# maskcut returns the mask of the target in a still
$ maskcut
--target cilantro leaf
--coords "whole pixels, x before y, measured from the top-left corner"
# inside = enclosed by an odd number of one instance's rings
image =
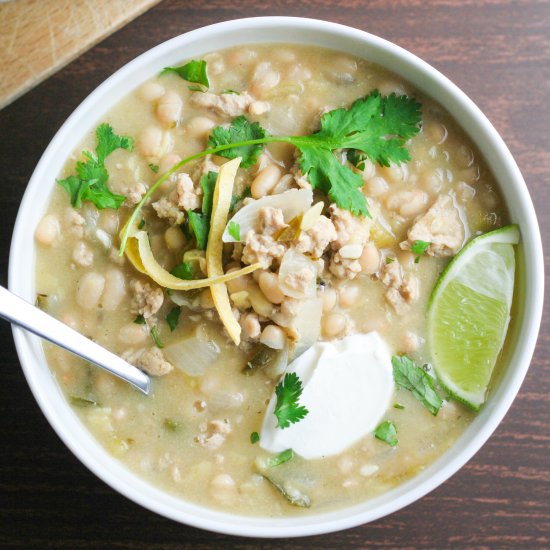
[[[118,136],[109,124],[103,123],[96,129],[97,144],[95,154],[88,151],[83,151],[84,160],[76,162],[76,176],[72,175],[62,180],[56,181],[69,193],[71,205],[76,208],[80,208],[83,201],[90,201],[99,209],[109,208],[118,209],[125,200],[125,196],[112,193],[107,185],[109,174],[103,163],[107,156],[120,147],[132,152],[133,146],[133,139],[127,136]]]
[[[419,263],[421,255],[423,255],[427,250],[431,243],[426,241],[420,240],[415,240],[410,249],[412,253],[416,255],[415,262],[415,263]]]
[[[150,328],[150,335],[153,341],[157,348],[162,349],[164,346],[160,339],[158,332],[157,326],[156,325]]]
[[[291,423],[296,423],[303,419],[309,412],[305,406],[299,406],[298,402],[303,390],[302,383],[296,373],[292,372],[286,374],[282,382],[277,385],[275,391],[277,399],[274,413],[277,418],[277,426],[283,429],[289,427]]]
[[[257,443],[260,439],[258,432],[253,431],[250,435],[250,442],[253,444]]]
[[[159,165],[151,163],[148,164],[148,165],[151,170],[155,173],[158,173],[159,171]]]
[[[210,225],[209,219],[201,213],[190,211],[188,212],[189,220],[189,226],[191,230],[195,236],[197,243],[198,248],[202,250],[206,250],[208,238],[209,229]]]
[[[214,192],[218,174],[219,173],[211,171],[204,175],[200,179],[200,184],[203,191],[202,210],[203,215],[210,219],[212,209],[213,199]]]
[[[422,368],[418,366],[407,355],[392,357],[393,374],[395,382],[400,386],[411,391],[416,398],[429,410],[431,414],[436,416],[442,404],[442,401],[435,391],[432,377],[425,372]]]
[[[128,136],[120,136],[114,133],[113,127],[106,123],[102,123],[96,130],[96,135],[98,143],[96,148],[97,158],[97,162],[102,165],[107,157],[118,148],[121,148],[131,152],[133,150],[134,140]]]
[[[137,324],[142,325],[146,323],[144,316],[140,314],[134,319],[134,323]]]
[[[209,82],[207,74],[207,65],[205,60],[193,60],[179,67],[167,67],[162,70],[160,74],[165,74],[171,72],[178,74],[183,79],[189,82],[199,84],[207,88],[209,87]]]
[[[209,136],[208,145],[209,148],[216,148],[220,146],[266,138],[268,135],[267,131],[257,122],[251,123],[243,116],[239,116],[233,120],[228,128],[221,126],[214,128]],[[231,159],[238,157],[242,157],[241,168],[247,168],[255,164],[263,148],[262,144],[247,144],[219,151],[218,155]]]
[[[168,324],[171,331],[172,332],[177,328],[179,321],[181,310],[180,306],[174,306],[170,311],[166,317],[166,320]]]
[[[374,433],[375,437],[380,440],[385,442],[389,445],[393,447],[397,445],[398,443],[396,426],[390,421],[384,421],[377,427]]]
[[[234,241],[240,242],[241,238],[241,234],[240,225],[233,221],[230,221],[228,227],[228,234],[236,240]]]
[[[172,269],[170,273],[174,276],[184,280],[191,280],[195,278],[195,271],[192,262],[183,262]]]
[[[292,449],[288,449],[283,451],[274,457],[271,457],[267,459],[266,463],[268,467],[275,467],[288,461],[293,458],[294,454]]]

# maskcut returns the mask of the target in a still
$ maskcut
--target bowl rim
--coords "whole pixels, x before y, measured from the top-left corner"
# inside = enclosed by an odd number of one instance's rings
[[[480,414],[453,446],[422,472],[403,484],[369,501],[331,512],[312,515],[271,518],[234,515],[190,503],[157,489],[127,469],[98,444],[79,421],[67,402],[58,400],[60,392],[46,364],[37,338],[16,327],[12,329],[16,348],[26,379],[42,411],[61,439],[85,466],[119,493],[148,509],[182,523],[220,533],[243,536],[272,538],[314,535],[337,531],[373,521],[409,505],[437,487],[462,467],[488,439],[505,415],[517,393],[526,374],[536,343],[542,315],[544,288],[544,268],[540,230],[527,187],[511,154],[500,136],[482,112],[460,89],[433,67],[408,51],[386,40],[361,30],[335,23],[313,19],[275,16],[238,19],[209,25],[173,38],[145,52],[119,69],[85,98],[56,133],[37,164],[23,197],[14,228],[9,259],[8,278],[10,290],[28,300],[33,301],[34,285],[34,259],[25,258],[25,250],[32,245],[35,224],[29,231],[29,220],[37,224],[50,193],[42,193],[42,210],[34,208],[34,203],[38,200],[41,182],[51,180],[51,189],[54,185],[51,167],[65,162],[62,144],[75,134],[77,143],[91,127],[94,112],[105,113],[109,108],[102,105],[112,91],[124,88],[124,79],[137,73],[143,77],[133,81],[132,90],[144,80],[144,73],[152,77],[151,66],[157,71],[170,59],[176,62],[192,56],[183,53],[184,47],[204,53],[222,48],[218,47],[205,48],[202,44],[230,39],[226,47],[241,44],[266,43],[310,44],[348,52],[370,50],[367,58],[385,66],[391,61],[391,70],[428,95],[431,88],[442,94],[436,98],[459,122],[484,155],[497,180],[503,179],[511,189],[501,188],[509,206],[521,220],[512,220],[520,223],[524,260],[530,268],[524,273],[525,283],[523,317],[519,327],[518,343],[509,362],[515,366],[507,369],[497,389]],[[457,444],[464,440],[466,444],[458,451]]]

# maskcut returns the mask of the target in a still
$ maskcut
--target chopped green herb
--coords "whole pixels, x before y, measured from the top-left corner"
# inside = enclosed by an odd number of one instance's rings
[[[400,386],[411,391],[416,398],[429,410],[431,414],[436,415],[442,405],[442,401],[435,391],[432,377],[428,374],[420,367],[415,364],[407,355],[392,357],[393,374],[395,382]]]
[[[221,92],[223,94],[231,94],[240,95],[240,92],[238,92],[234,90],[230,89],[226,89]]]
[[[137,324],[142,325],[146,323],[144,316],[140,314],[134,319],[134,323]]]
[[[138,227],[138,229],[142,230],[145,225],[145,219],[143,219],[139,222]]]
[[[208,142],[208,148],[216,148],[223,146],[240,143],[240,145],[223,150],[218,154],[230,159],[238,157],[242,157],[241,168],[247,168],[255,164],[263,148],[262,144],[248,142],[267,138],[269,133],[256,122],[251,123],[243,115],[234,119],[228,129],[222,126],[215,127],[210,134]]]
[[[194,60],[178,67],[167,67],[162,70],[161,74],[165,74],[171,72],[178,74],[183,79],[189,82],[199,84],[209,89],[209,82],[207,74],[207,66],[206,61],[202,60],[198,61]]]
[[[70,401],[73,406],[86,407],[95,406],[99,406],[99,403],[91,399],[85,398],[78,396],[70,396]]]
[[[389,264],[394,262],[395,260],[395,258],[387,256],[385,260],[386,264]]]
[[[396,409],[403,410],[405,409],[405,406],[399,403],[396,403],[392,406]]]
[[[298,402],[303,390],[301,381],[296,373],[293,372],[285,374],[283,381],[278,384],[275,390],[277,400],[274,413],[277,418],[277,427],[283,429],[289,427],[291,423],[296,423],[303,419],[309,412],[305,406],[299,406]]]
[[[210,228],[210,219],[212,207],[213,196],[217,179],[217,172],[210,172],[200,178],[200,184],[203,191],[202,212],[188,211],[189,227],[194,235],[197,242],[197,246],[202,250],[206,250],[208,240],[208,236]]]
[[[162,349],[164,346],[161,341],[159,336],[157,327],[153,326],[150,330],[150,334],[153,341],[157,348]]]
[[[419,263],[421,255],[423,255],[427,250],[431,243],[421,240],[415,240],[410,249],[412,253],[416,255],[415,262],[415,263]]]
[[[390,421],[384,421],[377,427],[374,433],[375,437],[380,440],[385,442],[389,445],[393,447],[397,445],[398,443],[396,426]]]
[[[232,237],[236,240],[234,241],[240,242],[241,238],[240,232],[241,234],[240,225],[234,221],[230,221],[228,227],[228,231],[231,237]]]
[[[191,91],[195,92],[206,93],[208,90],[208,88],[198,85],[191,85],[193,86],[188,86],[188,89]]]
[[[253,444],[257,443],[260,439],[258,432],[253,431],[250,435],[250,442]]]
[[[172,269],[170,273],[174,276],[184,280],[191,280],[195,278],[195,272],[193,264],[190,262],[183,262]]]
[[[164,428],[168,430],[173,432],[177,431],[180,427],[180,423],[175,420],[171,418],[165,418],[163,424]]]
[[[233,195],[231,200],[230,207],[230,211],[233,211],[238,203],[246,198],[251,196],[251,191],[250,187],[245,187],[243,191],[240,195]]]
[[[152,163],[147,164],[154,173],[158,173],[159,171],[159,165],[154,164]]]
[[[166,320],[168,324],[171,331],[172,332],[177,328],[179,321],[181,310],[180,306],[174,306],[170,311],[166,317]]]
[[[65,179],[56,181],[70,194],[71,205],[75,208],[80,208],[83,201],[90,201],[99,209],[109,208],[118,209],[125,200],[125,196],[112,193],[107,185],[109,174],[103,163],[107,156],[120,147],[132,152],[134,143],[132,138],[115,134],[110,124],[105,123],[98,126],[96,132],[97,144],[95,153],[83,150],[82,154],[86,160],[76,162],[76,176],[72,175]]]
[[[283,451],[274,457],[267,458],[267,467],[275,467],[280,465],[292,459],[294,455],[292,449],[288,449]]]

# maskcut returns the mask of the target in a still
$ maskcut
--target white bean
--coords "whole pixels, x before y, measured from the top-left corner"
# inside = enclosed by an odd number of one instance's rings
[[[362,272],[368,275],[376,273],[379,269],[380,261],[380,255],[378,250],[373,243],[367,243],[364,248],[361,257],[358,259],[362,269]]]
[[[358,302],[359,294],[359,290],[358,286],[354,285],[350,285],[342,288],[339,291],[339,303],[340,307],[345,308],[349,308]]]
[[[285,345],[286,341],[286,336],[283,330],[278,326],[273,324],[271,325],[267,325],[263,330],[260,337],[260,342],[265,345],[273,349],[283,349]]]
[[[281,178],[281,168],[275,164],[270,164],[261,170],[254,179],[251,185],[251,194],[254,199],[258,199],[269,194]]]
[[[175,125],[180,118],[183,105],[182,98],[175,91],[167,91],[158,101],[156,112],[158,119],[163,123],[167,125]]]
[[[279,72],[273,69],[270,62],[260,62],[257,66],[254,72],[250,88],[253,95],[260,97],[266,92],[275,87],[279,83],[280,77]]]
[[[245,290],[248,286],[250,282],[249,276],[243,274],[243,276],[227,281],[226,285],[230,294],[236,293]],[[241,269],[236,267],[235,268],[228,269],[226,273],[232,273]]]
[[[132,322],[122,326],[119,330],[118,339],[122,342],[129,345],[138,345],[144,342],[148,339],[148,333],[147,326],[144,324],[140,325]]]
[[[424,125],[424,131],[429,138],[434,141],[438,144],[444,143],[448,136],[448,131],[444,125],[436,121],[431,121]]]
[[[110,311],[116,310],[124,297],[126,292],[125,279],[122,271],[116,268],[110,268],[105,275],[105,281],[103,293],[101,299],[101,305],[105,310]]]
[[[174,165],[178,163],[182,160],[180,156],[174,153],[170,153],[162,157],[159,164],[159,174],[162,174],[171,169]]]
[[[169,151],[173,145],[171,136],[168,132],[164,132],[160,127],[152,125],[145,128],[141,133],[138,139],[138,149],[141,154],[146,157],[155,157],[159,158]]]
[[[76,293],[76,301],[78,305],[85,309],[93,309],[97,307],[105,286],[105,277],[97,272],[87,272],[78,281]]]
[[[201,292],[200,297],[200,304],[203,309],[213,309],[214,307],[214,303],[211,292],[209,288],[206,288]]]
[[[440,192],[442,188],[443,184],[443,178],[442,174],[440,170],[430,170],[423,173],[420,178],[419,184],[425,191],[434,195]]]
[[[261,274],[258,280],[258,284],[263,293],[269,301],[275,304],[281,304],[285,297],[279,286],[278,279],[277,275],[266,271]]]
[[[377,197],[387,192],[389,186],[387,182],[384,178],[379,176],[376,176],[369,179],[365,184],[363,189],[365,194],[371,197]]]
[[[337,295],[336,291],[332,288],[325,288],[321,295],[322,301],[322,306],[323,312],[328,312],[332,310],[336,305],[337,299]]]
[[[322,321],[322,331],[325,337],[329,338],[333,338],[339,336],[345,330],[346,326],[346,317],[342,313],[336,312],[329,312],[323,316]]]
[[[181,249],[185,243],[185,238],[182,231],[179,226],[172,226],[167,229],[164,234],[166,245],[169,249],[175,251]]]
[[[157,83],[153,82],[147,82],[141,86],[139,92],[141,97],[146,101],[153,101],[161,97],[165,92],[165,90],[163,86]]]
[[[410,192],[408,198],[409,199],[400,206],[399,211],[400,215],[406,218],[418,215],[425,210],[428,202],[428,196],[425,192],[416,190]]]
[[[197,139],[206,139],[212,129],[216,126],[215,122],[209,118],[202,116],[191,118],[191,120],[186,124],[186,133],[190,136]]]
[[[249,107],[249,113],[254,116],[258,116],[262,115],[266,113],[270,110],[270,105],[268,102],[262,101],[256,101],[252,103],[251,103]]]
[[[242,316],[240,320],[240,324],[243,331],[243,336],[248,339],[255,339],[259,337],[261,332],[261,328],[258,317],[255,313],[249,313]]]
[[[35,238],[40,244],[47,245],[52,245],[56,239],[60,234],[60,223],[58,217],[52,214],[48,214],[41,219],[35,231]]]
[[[391,183],[398,183],[403,182],[407,180],[409,176],[409,172],[407,164],[402,164],[398,165],[391,163],[389,167],[385,167],[380,168],[381,175],[388,181]]]

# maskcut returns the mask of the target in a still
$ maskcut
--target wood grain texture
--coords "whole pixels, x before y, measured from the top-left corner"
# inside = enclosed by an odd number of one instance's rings
[[[302,539],[265,541],[227,537],[180,525],[144,510],[111,490],[85,469],[60,442],[39,411],[21,372],[8,326],[0,323],[0,363],[4,371],[0,392],[1,453],[0,464],[0,548],[123,548],[144,549],[272,548],[291,549],[374,548],[425,549],[429,548],[536,549],[550,548],[550,318],[547,298],[540,338],[527,378],[509,413],[489,441],[463,469],[431,494],[401,511],[373,523],[339,533]],[[197,27],[222,20],[248,16],[275,15],[315,16],[373,32],[412,51],[446,74],[480,106],[505,139],[522,170],[534,200],[546,249],[547,284],[550,261],[550,131],[550,2],[535,0],[380,0],[304,1],[276,0],[271,2],[216,0],[205,3],[167,0],[126,26],[0,113],[0,202],[4,210],[0,220],[0,283],[5,284],[9,241],[17,207],[36,162],[59,126],[88,93],[120,66],[157,43]]]
[[[0,3],[0,75],[0,109],[71,61],[90,47],[134,18],[160,0],[13,0],[5,3]]]

